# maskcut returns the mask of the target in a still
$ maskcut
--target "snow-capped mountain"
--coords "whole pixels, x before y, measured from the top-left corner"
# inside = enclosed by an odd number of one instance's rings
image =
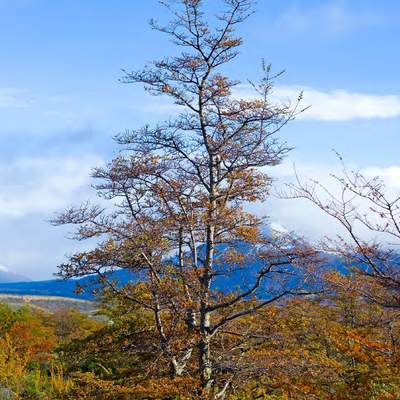
[[[1,265],[0,266],[0,283],[18,282],[25,281],[29,281],[30,279],[25,276],[17,274],[11,271],[5,267]]]

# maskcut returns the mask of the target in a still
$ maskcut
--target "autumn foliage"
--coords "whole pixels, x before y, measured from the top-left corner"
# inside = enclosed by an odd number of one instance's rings
[[[71,225],[74,239],[88,243],[59,266],[59,276],[64,279],[92,276],[87,286],[77,288],[95,293],[99,313],[88,316],[67,309],[49,314],[35,309],[0,307],[0,398],[52,399],[255,400],[364,400],[399,399],[400,287],[398,253],[384,240],[366,241],[356,229],[358,225],[392,239],[400,239],[399,200],[386,197],[383,183],[377,178],[371,180],[354,171],[337,178],[342,192],[337,198],[314,181],[311,186],[298,181],[283,196],[308,199],[344,226],[346,235],[328,239],[316,245],[293,233],[275,232],[269,228],[267,219],[250,213],[251,205],[269,198],[272,180],[268,173],[287,156],[290,148],[280,137],[280,131],[301,112],[301,93],[295,103],[274,101],[273,88],[281,73],[273,74],[271,66],[263,62],[261,80],[245,84],[252,93],[244,100],[235,93],[240,82],[226,75],[226,65],[234,61],[243,42],[235,30],[253,14],[252,0],[224,0],[217,16],[207,16],[203,0],[161,1],[171,13],[172,20],[164,25],[152,20],[151,27],[171,39],[179,51],[172,57],[164,57],[137,71],[124,71],[124,84],[141,84],[150,95],[163,96],[176,104],[176,112],[168,120],[121,133],[116,138],[120,151],[110,162],[93,170],[92,177],[99,204],[86,203],[63,211],[52,221],[56,225]],[[129,282],[119,282],[115,276],[122,271],[131,275]],[[363,214],[356,205],[358,199],[368,203],[369,211]]]
[[[229,330],[221,331],[214,343],[214,364],[218,370],[218,379],[222,380],[228,375],[232,384],[225,394],[225,399],[280,399],[324,399],[329,400],[398,399],[400,395],[399,358],[400,325],[398,312],[367,301],[354,291],[347,290],[341,291],[334,285],[327,283],[325,294],[309,298],[299,298],[262,308],[258,312],[236,320]],[[74,311],[61,310],[52,314],[27,309],[13,310],[2,304],[0,318],[4,328],[0,337],[0,381],[2,390],[9,390],[15,398],[24,399],[198,399],[201,395],[201,381],[195,375],[197,367],[195,357],[189,360],[185,372],[179,377],[171,375],[169,360],[158,349],[157,328],[150,314],[144,314],[129,302],[113,300],[106,296],[100,305],[103,322],[96,321]],[[355,285],[356,277],[339,275],[329,277],[329,282],[340,281],[340,287],[346,284],[348,288]],[[184,342],[188,339],[182,331],[177,339]]]

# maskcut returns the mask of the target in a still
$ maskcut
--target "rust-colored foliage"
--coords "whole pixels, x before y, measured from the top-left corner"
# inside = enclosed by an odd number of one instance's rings
[[[326,204],[316,194],[314,187],[292,186],[292,197],[307,197],[343,224],[352,241],[329,242],[323,249],[337,254],[362,278],[354,282],[351,278],[331,273],[321,277],[322,267],[330,258],[294,234],[264,234],[264,220],[246,211],[247,204],[266,200],[272,180],[263,171],[280,163],[290,149],[278,139],[280,130],[300,112],[299,104],[274,104],[270,95],[277,75],[263,62],[263,76],[259,83],[250,83],[254,96],[239,100],[233,91],[239,82],[225,75],[226,65],[237,57],[242,40],[235,29],[251,15],[253,2],[249,0],[224,0],[223,8],[215,20],[205,14],[202,0],[161,1],[172,13],[172,21],[164,26],[152,20],[151,27],[171,38],[181,52],[154,62],[139,71],[126,72],[122,82],[142,85],[150,95],[168,97],[177,107],[177,115],[155,125],[127,131],[116,138],[122,150],[110,163],[93,171],[96,192],[104,201],[101,206],[88,203],[65,211],[53,222],[58,225],[71,224],[76,227],[75,239],[97,244],[91,249],[73,254],[59,269],[59,275],[65,279],[92,275],[98,284],[96,290],[103,298],[109,324],[98,329],[93,325],[82,330],[88,335],[82,335],[79,326],[59,325],[57,335],[65,338],[60,354],[76,384],[73,395],[77,398],[105,398],[316,399],[371,399],[396,398],[398,391],[397,347],[398,335],[397,319],[390,307],[399,307],[398,260],[392,250],[376,243],[362,241],[352,228],[356,222],[372,230],[399,238],[397,200],[387,200],[378,181],[367,181],[358,173],[341,178],[342,198],[329,197]],[[348,193],[373,204],[373,213],[381,219],[377,224],[360,213],[344,195]],[[114,278],[117,268],[132,272],[133,281],[122,287]],[[325,286],[329,289],[327,297],[318,297]]]
[[[221,382],[218,363],[224,353],[214,354],[220,331],[231,328],[237,318],[249,316],[265,306],[291,296],[310,294],[316,290],[309,283],[320,261],[317,253],[301,239],[288,235],[272,239],[263,233],[263,220],[244,210],[245,204],[265,199],[268,194],[271,180],[261,168],[278,165],[290,149],[279,138],[279,131],[301,111],[296,104],[274,104],[271,95],[274,80],[281,74],[273,75],[270,66],[263,63],[263,76],[259,83],[251,83],[254,99],[239,99],[233,95],[233,89],[240,83],[224,74],[224,66],[236,58],[242,41],[235,31],[252,13],[253,2],[249,0],[222,1],[223,8],[213,23],[205,14],[202,1],[163,2],[172,12],[173,21],[163,26],[152,20],[152,27],[170,37],[182,52],[176,56],[155,61],[140,71],[126,72],[123,81],[128,84],[139,83],[152,95],[167,97],[176,104],[179,115],[153,126],[148,125],[117,136],[117,142],[123,146],[120,154],[107,165],[94,171],[95,186],[99,196],[110,201],[109,209],[89,204],[67,210],[55,220],[54,224],[72,224],[76,226],[76,240],[97,239],[98,245],[90,251],[77,253],[60,267],[60,276],[70,278],[93,274],[106,291],[131,303],[152,318],[152,335],[159,341],[147,350],[152,359],[169,363],[169,373],[176,378],[189,374],[200,381],[205,392],[222,398],[233,383],[227,374]],[[134,273],[141,283],[121,288],[109,273],[122,267]],[[243,283],[235,286],[229,294],[220,292],[216,287],[218,278],[234,280],[240,273],[244,278]],[[225,356],[230,357],[228,347]]]

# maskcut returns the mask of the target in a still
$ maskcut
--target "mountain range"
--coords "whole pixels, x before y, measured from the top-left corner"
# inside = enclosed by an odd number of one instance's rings
[[[51,296],[57,296],[71,298],[92,300],[96,296],[89,290],[81,293],[77,293],[77,284],[84,287],[88,285],[91,289],[95,289],[99,285],[93,282],[93,277],[89,276],[77,279],[64,280],[60,279],[54,279],[39,281],[30,281],[25,277],[18,275],[12,273],[5,268],[0,266],[0,294],[12,295]],[[260,260],[253,259],[251,266],[244,271],[239,269],[228,277],[222,275],[218,276],[215,285],[222,291],[229,290],[236,287],[246,287],[253,278],[251,271],[258,271],[261,267]],[[136,275],[128,270],[118,269],[113,272],[112,276],[118,283],[118,285],[123,285],[129,282],[138,279]],[[334,257],[328,256],[328,263],[330,267],[346,274],[346,270],[341,261]],[[244,254],[248,254],[243,244],[239,244]]]
[[[11,281],[3,282],[0,275],[0,294],[21,295],[54,296],[82,299],[94,299],[94,295],[88,291],[81,293],[76,293],[77,284],[84,286],[89,283],[93,289],[97,286],[92,283],[93,278],[89,276],[78,279],[73,279],[67,280],[57,279],[38,281],[18,281],[20,282]],[[136,278],[133,274],[126,270],[118,270],[113,273],[113,278],[117,280],[121,284],[125,284],[129,281]]]

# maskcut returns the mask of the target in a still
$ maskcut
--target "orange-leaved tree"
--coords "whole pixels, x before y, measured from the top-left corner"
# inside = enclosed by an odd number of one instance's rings
[[[233,363],[224,363],[222,351],[218,356],[213,351],[213,343],[239,319],[253,314],[267,305],[293,295],[312,292],[309,268],[318,262],[315,252],[300,239],[288,236],[273,239],[263,233],[263,221],[245,210],[243,205],[265,199],[268,194],[271,179],[261,169],[279,164],[289,149],[277,136],[281,128],[300,112],[297,104],[274,104],[270,97],[275,77],[267,65],[263,65],[264,76],[260,82],[247,85],[253,94],[246,101],[237,97],[234,91],[239,82],[224,75],[224,66],[236,58],[242,39],[234,33],[236,28],[252,14],[252,0],[222,0],[223,9],[214,19],[206,14],[205,2],[200,0],[162,1],[172,13],[174,19],[165,26],[152,21],[152,27],[170,37],[182,53],[155,62],[138,72],[126,72],[123,82],[142,84],[151,95],[168,97],[176,104],[176,115],[167,121],[118,135],[117,140],[123,147],[120,154],[105,167],[96,169],[93,174],[99,195],[110,201],[111,209],[89,204],[67,210],[55,220],[55,224],[74,224],[78,226],[76,239],[100,238],[96,249],[74,254],[68,262],[60,266],[60,275],[67,278],[94,274],[109,292],[125,298],[152,315],[157,343],[151,349],[169,360],[171,376],[185,375],[190,365],[193,376],[198,377],[204,394],[222,398],[237,375],[240,357]],[[134,272],[136,281],[121,288],[109,272],[122,267]],[[251,340],[251,332],[242,323],[241,341]],[[240,349],[237,342],[232,351]]]

